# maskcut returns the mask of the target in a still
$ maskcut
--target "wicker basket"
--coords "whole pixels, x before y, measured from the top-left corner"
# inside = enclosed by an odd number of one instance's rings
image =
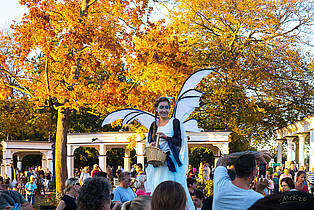
[[[151,146],[146,148],[146,154],[148,163],[151,164],[156,167],[164,165],[164,163],[166,159],[167,154],[159,148],[158,149],[159,143],[159,135],[157,135],[157,137],[156,146],[154,147]]]

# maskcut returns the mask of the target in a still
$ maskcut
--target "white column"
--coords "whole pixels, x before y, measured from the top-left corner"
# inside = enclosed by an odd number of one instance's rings
[[[4,162],[2,162],[1,167],[1,175],[3,178],[5,173],[4,170],[5,172],[5,167]]]
[[[298,134],[299,140],[299,167],[301,166],[305,166],[304,161],[305,152],[304,149],[305,143],[305,139],[307,134]]]
[[[73,150],[73,146],[68,144],[67,147],[67,168],[68,178],[74,177],[74,161]]]
[[[22,171],[22,161],[18,161],[17,164],[17,169],[20,171]]]
[[[130,163],[130,149],[127,149],[126,147],[125,151],[124,164],[124,171],[126,171],[130,172],[131,168]]]
[[[7,175],[12,181],[12,172],[11,168],[13,161],[11,153],[8,149],[8,152],[7,150],[3,150],[3,160],[4,168],[3,175],[7,174]]]
[[[48,152],[44,152],[43,154],[42,152],[42,168],[44,171],[47,167],[47,157],[46,153]]]
[[[1,167],[1,173],[2,177],[4,177],[6,173],[6,152],[3,148],[2,152],[3,154],[2,158],[3,156]]]
[[[106,145],[102,144],[101,143],[99,150],[99,164],[98,164],[101,169],[105,172],[106,172],[107,162],[107,155],[106,157],[107,150]]]
[[[287,140],[287,161],[289,165],[292,160],[292,144],[294,137],[285,137]]]
[[[292,160],[296,162],[296,146],[295,142],[292,142]]]
[[[142,143],[137,143],[136,153],[137,157],[137,163],[141,163],[143,166],[144,168],[144,161],[145,147],[145,143],[144,143],[140,142]]]
[[[281,139],[277,139],[278,146],[277,144],[278,148],[277,157],[277,163],[282,163],[282,144],[283,140]]]
[[[224,143],[221,150],[222,155],[227,154],[229,154],[229,143]]]
[[[214,156],[220,156],[222,155],[229,154],[229,143],[215,143],[212,145],[218,148],[218,151],[216,148],[213,152]]]
[[[13,160],[12,158],[8,158],[6,159],[5,168],[5,174],[7,174],[7,175],[11,180],[13,179],[12,174],[12,168]]]
[[[225,147],[224,149],[224,145],[221,143],[217,143],[212,145],[214,146],[214,147],[212,151],[213,151],[214,159],[214,167],[216,167],[216,164],[219,159],[223,154],[229,154],[228,153],[228,149],[227,151]],[[224,152],[222,151],[225,150],[226,153],[222,153]]]
[[[19,155],[17,155],[17,169],[20,171],[22,171],[22,157]]]
[[[310,130],[310,166],[309,170],[311,170],[314,166],[314,130]]]
[[[52,174],[53,174],[53,155],[52,151],[49,151],[46,153],[47,167]]]

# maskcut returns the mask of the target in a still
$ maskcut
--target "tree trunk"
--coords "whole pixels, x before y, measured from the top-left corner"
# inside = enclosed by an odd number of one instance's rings
[[[69,120],[70,110],[67,108],[62,107],[58,108],[57,129],[55,145],[55,167],[56,195],[59,200],[61,198],[64,187],[65,182],[67,178],[67,167],[66,156],[67,152],[66,149],[67,139],[67,135],[69,124]]]

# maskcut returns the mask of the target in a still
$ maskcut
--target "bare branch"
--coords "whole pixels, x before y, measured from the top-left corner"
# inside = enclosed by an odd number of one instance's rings
[[[1,71],[13,78],[17,81],[17,82],[22,88],[15,86],[11,86],[13,85],[6,84],[7,86],[21,91],[27,94],[28,94],[33,97],[33,95],[27,88],[23,86],[21,82],[17,76],[12,74],[12,73],[4,69],[0,69],[0,71]]]
[[[88,2],[88,7],[95,3],[97,0],[92,0],[89,4]]]
[[[214,32],[213,29],[210,28],[203,24],[198,23],[193,21],[195,24],[207,29],[208,30],[211,32],[213,33],[211,34],[214,34],[216,36],[220,36],[220,35]]]

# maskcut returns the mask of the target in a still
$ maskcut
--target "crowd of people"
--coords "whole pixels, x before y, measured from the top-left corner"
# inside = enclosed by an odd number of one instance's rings
[[[267,198],[279,196],[277,200],[285,199],[282,194],[298,196],[308,202],[314,201],[311,195],[314,193],[314,166],[312,171],[305,172],[302,166],[298,168],[292,161],[289,166],[267,167],[265,173],[260,169],[260,165],[255,160],[267,155],[263,153],[260,156],[258,152],[246,152],[237,154],[231,154],[229,158],[221,158],[217,163],[216,168],[211,167],[208,163],[201,163],[197,170],[190,165],[186,177],[187,188],[190,195],[186,194],[182,184],[170,180],[159,183],[153,193],[146,191],[146,183],[147,179],[146,168],[140,163],[133,166],[131,172],[124,171],[120,166],[118,171],[112,177],[108,177],[108,173],[103,171],[96,163],[90,171],[89,167],[85,167],[77,173],[75,178],[69,178],[65,184],[64,195],[57,208],[58,210],[67,209],[99,209],[98,206],[107,206],[103,209],[120,209],[124,210],[141,209],[186,209],[186,204],[189,195],[193,202],[195,210],[220,209],[256,209],[268,202]],[[0,177],[0,209],[9,206],[13,206],[19,203],[19,209],[32,209],[32,205],[34,201],[35,194],[43,194],[50,190],[50,186],[53,178],[50,171],[41,169],[41,167],[32,167],[22,173],[20,173],[16,176],[17,182],[12,181],[7,176],[6,178]],[[206,192],[199,188],[197,183],[200,176],[205,180],[213,180],[214,190],[213,195],[205,197]],[[118,177],[119,185],[112,190],[112,182],[114,177]]]
[[[41,194],[45,195],[47,191],[52,191],[53,189],[53,175],[51,171],[47,168],[43,169],[40,165],[35,167],[30,167],[24,171],[20,171],[16,170],[15,175],[12,182],[12,188],[14,188],[18,190],[23,196],[31,193],[32,189],[30,188],[36,188],[32,194],[34,194],[41,195]],[[29,184],[31,183],[32,185]]]
[[[185,207],[176,206],[174,209],[192,209],[187,207],[187,200],[189,195],[192,200],[194,205],[193,210],[224,209],[240,209],[257,208],[256,205],[261,205],[262,200],[269,197],[281,195],[278,199],[283,199],[282,193],[289,195],[293,193],[305,199],[309,202],[314,201],[311,196],[314,192],[314,170],[309,172],[305,172],[303,167],[297,168],[293,161],[288,167],[267,167],[261,170],[261,164],[255,161],[264,157],[269,157],[267,153],[250,152],[237,153],[231,154],[229,158],[221,158],[217,163],[216,168],[211,167],[207,162],[201,163],[197,170],[190,165],[186,175],[186,184],[189,194],[187,195],[184,188],[180,183],[170,180],[159,183],[153,192],[148,192],[146,186],[147,182],[146,167],[143,168],[142,164],[133,165],[131,172],[120,170],[112,177],[108,177],[107,173],[102,171],[96,163],[91,171],[85,166],[82,171],[72,183],[72,186],[66,183],[66,187],[71,186],[72,201],[68,204],[75,203],[73,200],[76,196],[78,204],[80,191],[79,186],[83,186],[88,180],[100,177],[108,182],[105,186],[109,189],[111,189],[112,178],[117,176],[119,183],[112,191],[110,199],[107,204],[109,209],[162,209],[173,209],[168,207],[179,204],[170,202],[184,200],[184,205],[180,202]],[[213,180],[214,190],[213,194],[209,197],[205,197],[206,192],[199,188],[197,183],[200,177],[205,180]],[[66,201],[61,201],[58,210],[65,209],[63,208]],[[181,190],[182,195],[179,197],[173,193]],[[174,192],[166,192],[166,190],[173,189],[177,187]],[[162,201],[158,205],[154,202],[156,199]],[[160,194],[158,198],[154,198],[155,193]],[[174,183],[178,184],[178,186],[172,186]],[[159,185],[161,185],[159,193]],[[92,195],[90,192],[86,194]]]
[[[314,185],[314,167],[312,172],[305,173],[301,166],[298,170],[293,162],[286,168],[267,168],[266,160],[270,158],[270,154],[266,152],[250,151],[235,153],[221,157],[217,162],[215,169],[207,163],[202,163],[198,171],[188,164],[188,155],[187,138],[183,125],[178,119],[168,116],[171,103],[165,96],[157,99],[154,105],[155,113],[155,120],[151,125],[145,142],[147,147],[155,147],[157,144],[164,154],[165,158],[160,165],[147,164],[144,168],[142,164],[137,164],[130,172],[123,170],[121,166],[113,173],[111,167],[107,167],[105,172],[96,163],[91,170],[88,166],[75,170],[75,177],[66,180],[64,194],[56,210],[72,209],[85,210],[138,210],[142,209],[149,210],[207,210],[212,209],[216,210],[235,209],[313,209],[314,203],[313,189]],[[27,181],[20,189],[25,190],[26,200],[18,191],[8,190],[9,185],[5,181],[0,179],[1,192],[0,197],[0,207],[10,209],[32,209],[35,192],[44,193],[49,185],[45,185],[45,173],[40,167],[24,173],[24,177]],[[206,199],[204,189],[197,188],[197,177],[206,181],[213,180],[213,194]],[[118,178],[118,184],[112,189],[111,183],[114,176]],[[23,177],[23,172],[19,179]]]
[[[40,195],[53,190],[53,175],[49,169],[47,168],[44,170],[39,166],[35,167],[30,167],[24,171],[19,171],[15,168],[13,171],[14,176],[10,178],[10,177],[0,177],[0,193],[1,191],[0,200],[0,209],[3,209],[8,206],[15,206],[16,209],[32,209],[32,205],[34,205],[35,199],[35,195]]]
[[[230,157],[221,158],[217,163],[216,168],[212,168],[206,163],[201,163],[198,170],[190,165],[187,175],[187,187],[190,194],[187,195],[183,186],[179,183],[171,180],[159,183],[153,192],[147,192],[145,185],[147,180],[146,169],[139,163],[132,172],[133,173],[124,171],[118,174],[119,185],[111,191],[110,179],[106,173],[100,174],[99,172],[92,175],[85,179],[80,190],[74,190],[77,194],[77,209],[98,209],[99,206],[107,206],[103,209],[141,210],[158,209],[158,210],[179,209],[183,210],[192,208],[187,208],[187,200],[190,195],[194,205],[193,210],[224,209],[265,209],[267,205],[271,205],[277,202],[281,203],[277,209],[289,209],[297,207],[303,207],[301,209],[312,209],[309,206],[314,204],[313,188],[313,184],[314,172],[305,172],[301,166],[298,170],[293,161],[290,166],[285,168],[281,167],[267,167],[264,175],[257,160],[268,156],[268,154],[263,152],[244,152],[231,154]],[[214,191],[212,196],[205,197],[206,192],[199,188],[197,184],[199,177],[209,180],[213,177]],[[292,198],[288,196],[296,196],[300,199],[304,199],[307,201],[295,201],[290,205],[282,200]],[[98,192],[102,192],[107,195],[98,200],[95,198],[102,196],[95,196]],[[83,188],[87,191],[81,192],[84,185],[89,185]],[[105,189],[96,188],[95,184],[98,187],[103,186]],[[79,178],[77,178],[75,183],[79,183]],[[271,200],[275,197],[276,201]]]

